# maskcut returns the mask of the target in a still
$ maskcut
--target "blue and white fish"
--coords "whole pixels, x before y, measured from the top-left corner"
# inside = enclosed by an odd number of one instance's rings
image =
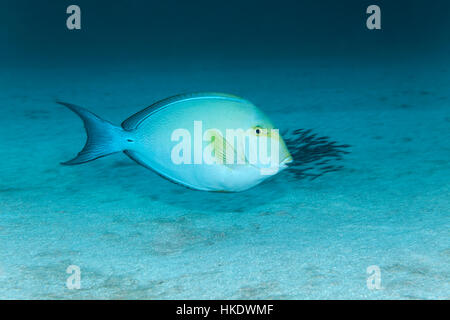
[[[83,121],[88,136],[84,147],[75,158],[62,164],[73,165],[84,163],[111,154],[122,151],[139,164],[156,172],[164,178],[192,189],[207,191],[238,192],[251,188],[287,167],[288,163],[292,162],[292,158],[282,138],[267,116],[249,101],[233,95],[217,93],[195,93],[174,96],[160,101],[126,119],[120,127],[105,121],[84,108],[69,103],[59,102],[77,114]],[[259,158],[262,146],[268,145],[272,148],[265,154],[269,161],[263,161]],[[255,144],[244,142],[252,140]]]

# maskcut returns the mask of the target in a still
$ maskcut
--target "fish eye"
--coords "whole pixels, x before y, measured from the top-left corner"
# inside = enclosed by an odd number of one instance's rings
[[[265,128],[264,130],[260,125],[257,125],[252,127],[253,133],[253,134],[257,136],[264,135],[265,135],[265,130],[264,132]]]

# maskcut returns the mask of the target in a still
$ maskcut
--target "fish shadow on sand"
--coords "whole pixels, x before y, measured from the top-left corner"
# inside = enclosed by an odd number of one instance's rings
[[[340,144],[326,136],[320,136],[309,129],[297,129],[292,131],[286,131],[282,135],[294,161],[290,164],[288,169],[252,189],[238,193],[225,193],[194,191],[169,183],[164,187],[165,191],[149,195],[147,190],[146,197],[189,210],[195,210],[212,212],[245,212],[271,202],[289,190],[286,186],[286,180],[293,183],[303,180],[313,180],[330,173],[342,170],[344,166],[340,163],[349,152],[349,144]]]

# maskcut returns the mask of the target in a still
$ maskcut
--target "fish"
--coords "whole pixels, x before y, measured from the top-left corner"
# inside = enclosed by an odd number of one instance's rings
[[[123,152],[138,164],[155,172],[170,181],[194,190],[217,192],[240,192],[250,189],[287,168],[293,160],[282,137],[269,118],[257,107],[248,100],[231,94],[208,92],[175,95],[157,102],[129,117],[118,127],[82,107],[61,101],[55,102],[68,108],[80,117],[84,124],[87,136],[86,144],[74,159],[61,163],[65,165],[79,165],[114,153]]]

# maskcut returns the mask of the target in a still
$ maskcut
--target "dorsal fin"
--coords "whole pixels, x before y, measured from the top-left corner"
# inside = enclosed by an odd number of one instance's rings
[[[139,125],[141,123],[152,114],[156,112],[164,109],[176,103],[189,100],[198,99],[204,99],[208,98],[215,99],[222,99],[241,102],[249,102],[244,99],[234,95],[221,93],[209,92],[205,92],[203,93],[193,93],[176,95],[159,101],[140,111],[130,117],[124,121],[121,125],[125,130],[131,130],[136,129]]]

